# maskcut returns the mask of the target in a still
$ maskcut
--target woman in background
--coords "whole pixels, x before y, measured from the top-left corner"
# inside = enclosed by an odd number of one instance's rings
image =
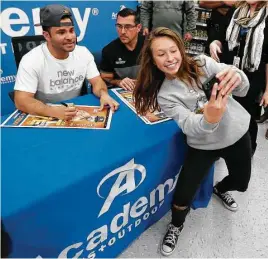
[[[268,107],[268,1],[263,1],[250,0],[246,1],[240,1],[237,5],[237,9],[232,9],[229,14],[229,22],[218,40],[213,41],[210,45],[210,56],[219,62],[219,53],[222,53],[222,62],[235,65],[246,73],[250,83],[250,87],[246,96],[242,97],[234,97],[251,115],[250,125],[249,129],[252,145],[252,156],[257,148],[256,138],[257,140],[258,126],[256,120],[260,119],[261,109],[261,105]]]

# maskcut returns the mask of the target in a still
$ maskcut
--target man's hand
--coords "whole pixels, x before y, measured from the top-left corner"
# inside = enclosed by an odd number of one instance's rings
[[[219,45],[220,44],[222,44],[218,41],[213,41],[209,46],[210,51],[210,55],[215,61],[220,62],[220,60],[218,56],[218,53],[222,53],[221,48]]]
[[[53,113],[53,117],[55,117],[59,119],[66,120],[70,120],[76,115],[77,111],[76,107],[74,106],[69,107],[59,106],[51,106],[52,111]]]
[[[263,95],[261,100],[260,105],[261,107],[263,104],[264,107],[268,107],[268,91],[266,90]]]
[[[104,106],[107,105],[110,107],[113,112],[117,110],[118,110],[119,106],[119,102],[118,104],[108,93],[103,93],[100,98],[100,109],[98,110],[103,110]]]
[[[135,87],[136,81],[136,80],[131,79],[127,77],[123,79],[122,79],[119,84],[120,87],[124,89],[129,91],[133,91]]]
[[[240,84],[242,80],[241,76],[234,67],[227,67],[227,68],[217,74],[216,77],[219,79],[220,83],[218,87],[218,90],[222,90],[221,93],[223,95],[229,95],[233,90],[235,88]]]
[[[213,85],[212,93],[210,99],[204,106],[204,117],[206,121],[207,122],[212,124],[217,123],[221,120],[226,109],[228,95],[222,95],[222,90],[219,92],[217,97],[216,98],[218,88],[218,84],[217,83]]]
[[[187,32],[184,36],[184,40],[187,41],[191,41],[193,37],[191,33],[189,32]]]
[[[143,31],[143,36],[145,36],[149,35],[149,29],[148,28],[144,28]]]

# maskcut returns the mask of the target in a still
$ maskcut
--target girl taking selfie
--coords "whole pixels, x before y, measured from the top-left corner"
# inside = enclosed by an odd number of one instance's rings
[[[217,158],[222,157],[226,162],[228,169],[228,176],[214,186],[213,192],[220,198],[225,207],[232,211],[236,211],[239,207],[228,191],[235,191],[246,192],[251,174],[251,145],[248,131],[250,116],[246,110],[229,95],[246,96],[249,86],[248,79],[242,71],[235,67],[220,63],[204,55],[193,58],[186,55],[183,41],[180,36],[169,29],[160,26],[150,34],[142,50],[140,69],[134,94],[136,109],[138,113],[144,115],[148,111],[153,111],[161,108],[165,114],[176,122],[186,136],[188,147],[184,163],[174,193],[172,205],[172,219],[161,244],[161,254],[170,255],[174,250],[196,192],[202,181]],[[214,73],[219,82],[213,85],[211,96],[208,101],[201,84]]]

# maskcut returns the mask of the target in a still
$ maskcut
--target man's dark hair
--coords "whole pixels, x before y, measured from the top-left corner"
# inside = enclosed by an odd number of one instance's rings
[[[125,8],[123,9],[117,13],[117,19],[118,17],[119,16],[124,17],[131,16],[131,15],[135,17],[135,24],[139,24],[140,22],[140,18],[138,14],[135,10],[129,8]]]
[[[50,35],[50,29],[51,27],[46,26],[42,26],[42,30],[48,32]]]

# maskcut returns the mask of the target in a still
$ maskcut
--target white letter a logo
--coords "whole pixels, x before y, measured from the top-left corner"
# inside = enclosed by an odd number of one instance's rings
[[[135,164],[133,158],[132,160],[123,166],[116,169],[111,172],[102,179],[97,188],[97,192],[99,196],[99,197],[104,198],[104,197],[100,195],[100,188],[103,184],[106,181],[113,176],[117,174],[118,174],[118,176],[110,191],[110,192],[104,203],[102,208],[98,216],[99,217],[108,211],[112,203],[116,196],[117,196],[125,191],[124,195],[129,193],[135,190],[144,180],[146,176],[146,170],[144,166]],[[141,176],[141,178],[138,184],[136,186],[135,177],[135,172],[140,172]]]

